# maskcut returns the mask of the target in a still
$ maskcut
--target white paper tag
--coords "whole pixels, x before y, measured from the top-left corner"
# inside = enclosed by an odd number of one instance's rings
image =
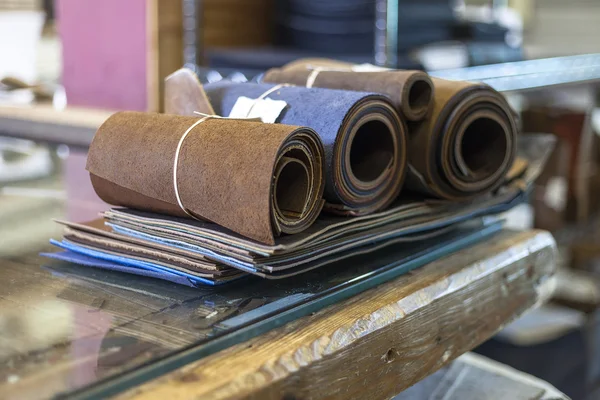
[[[252,118],[258,118],[265,123],[275,123],[281,113],[288,104],[282,100],[273,100],[268,98],[257,100],[242,96],[238,98],[227,118],[235,118],[239,119]]]

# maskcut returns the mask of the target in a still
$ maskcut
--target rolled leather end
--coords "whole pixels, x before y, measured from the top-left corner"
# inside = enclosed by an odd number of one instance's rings
[[[432,115],[424,121],[411,125],[410,162],[412,169],[407,180],[407,186],[411,189],[444,199],[455,200],[469,199],[496,189],[503,181],[515,160],[517,127],[513,112],[503,96],[485,84],[444,80],[433,78],[436,93]]]
[[[263,82],[276,83],[288,83],[305,87],[310,80],[313,87],[381,93],[388,96],[398,111],[409,121],[419,121],[426,117],[431,109],[434,96],[434,88],[431,78],[425,72],[408,70],[388,70],[384,69],[373,71],[355,71],[356,65],[332,60],[314,58],[297,60],[281,68],[272,69],[266,72],[263,78]],[[316,74],[315,70],[320,70]]]
[[[426,117],[432,106],[434,90],[432,81],[428,74],[420,71],[401,71],[407,76],[402,87],[399,105],[400,111],[408,121],[421,121]]]
[[[343,215],[365,215],[385,208],[396,199],[403,185],[407,168],[407,155],[408,139],[406,126],[401,120],[392,105],[384,97],[373,95],[364,98],[349,111],[339,132],[332,151],[331,175],[333,195],[325,196],[339,201],[326,203],[326,210]]]
[[[294,126],[215,118],[206,120],[193,128],[181,145],[177,170],[177,183],[179,199],[189,213],[196,218],[216,223],[241,235],[271,245],[275,243],[275,237],[282,233],[297,233],[309,227],[316,219],[323,205],[324,176],[323,167],[324,148],[321,141],[312,129]],[[198,119],[191,117],[131,112],[121,112],[110,117],[99,129],[90,147],[87,165],[96,194],[110,204],[182,217],[190,217],[180,206],[174,187],[174,163],[177,146],[182,136]]]
[[[314,223],[324,205],[323,194],[325,185],[324,168],[323,162],[324,158],[324,146],[315,131],[309,128],[299,128],[290,135],[282,145],[273,173],[271,196],[273,226],[276,232],[291,234],[298,233],[306,229]]]

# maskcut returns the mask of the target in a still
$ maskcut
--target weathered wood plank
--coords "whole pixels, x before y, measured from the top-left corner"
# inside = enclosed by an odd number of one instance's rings
[[[29,106],[0,106],[0,135],[11,136],[56,144],[65,144],[82,148],[88,148],[97,129],[113,112],[106,110],[69,107],[61,111],[57,111],[49,104],[37,104]]]
[[[123,394],[120,399],[267,399],[318,399],[322,398],[357,399],[388,399],[427,376],[487,339],[509,322],[527,310],[547,300],[553,289],[555,246],[552,236],[544,231],[504,232],[492,240],[433,263],[398,279],[254,339],[201,360]]]

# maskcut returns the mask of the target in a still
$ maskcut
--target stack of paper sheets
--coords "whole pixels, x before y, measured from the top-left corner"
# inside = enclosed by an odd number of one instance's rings
[[[155,277],[189,285],[225,283],[249,273],[270,279],[284,278],[360,254],[366,254],[397,243],[421,240],[446,233],[460,225],[477,218],[506,211],[525,200],[528,190],[539,173],[553,145],[553,137],[541,135],[521,138],[519,152],[522,161],[507,178],[506,184],[494,194],[466,203],[404,199],[386,211],[354,218],[322,215],[313,226],[302,233],[278,237],[274,245],[268,245],[243,237],[215,224],[123,208],[115,208],[103,213],[102,218],[85,224],[57,221],[65,226],[64,238],[61,242],[51,241],[64,252],[47,254],[51,257],[97,267],[113,269]]]

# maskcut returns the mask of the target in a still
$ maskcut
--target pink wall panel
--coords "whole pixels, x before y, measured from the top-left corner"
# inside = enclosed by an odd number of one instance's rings
[[[59,32],[63,48],[63,75],[62,80],[66,90],[68,105],[143,111],[148,110],[147,75],[147,0],[57,0],[56,7]],[[83,221],[98,218],[98,212],[105,210],[109,207],[98,198],[91,185],[89,175],[85,169],[86,154],[82,152],[72,151],[65,163],[65,177],[68,200],[68,218],[75,221]]]
[[[58,22],[58,27],[63,48],[63,81],[67,94],[68,103],[72,105],[88,106],[115,109],[123,109],[143,111],[147,109],[147,51],[146,0],[58,0],[56,7]]]

